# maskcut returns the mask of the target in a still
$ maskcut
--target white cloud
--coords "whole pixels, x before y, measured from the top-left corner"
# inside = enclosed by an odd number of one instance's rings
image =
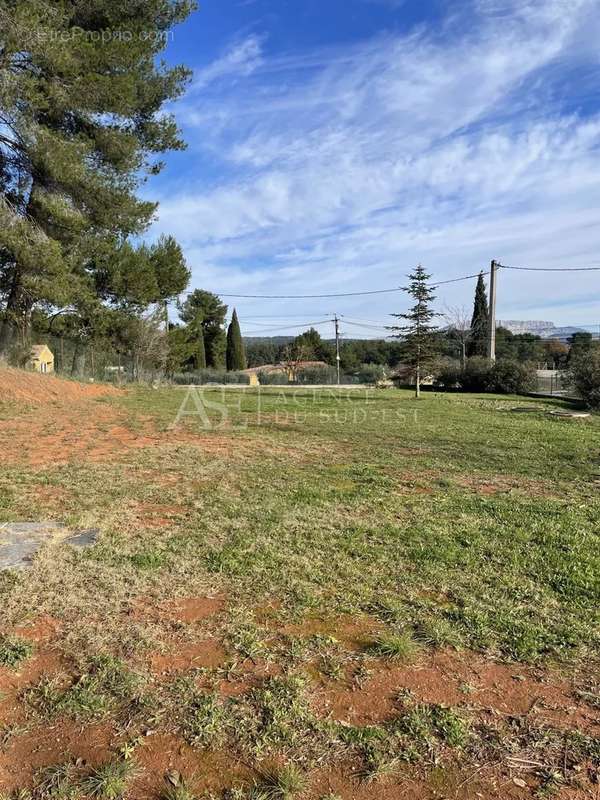
[[[195,73],[191,91],[199,91],[218,81],[228,78],[238,79],[250,76],[262,63],[262,48],[263,40],[254,34],[233,45],[218,59]]]
[[[258,37],[250,37],[197,76],[195,90],[183,104],[189,139],[201,142],[199,155],[220,164],[224,178],[216,185],[201,184],[201,175],[161,203],[159,227],[177,235],[186,246],[196,285],[245,293],[309,293],[357,290],[399,285],[409,267],[422,260],[441,278],[473,272],[493,259],[539,265],[591,261],[600,245],[597,217],[600,188],[600,115],[577,110],[575,78],[566,104],[555,97],[556,82],[596,56],[585,45],[593,30],[588,24],[596,0],[477,0],[472,14],[449,18],[444,31],[420,30],[404,37],[384,37],[340,49],[268,58]],[[551,308],[559,322],[588,322],[590,280],[584,276],[572,281],[506,272],[499,310],[504,318]],[[372,318],[396,309],[402,297],[385,296],[344,301],[344,309]],[[456,283],[444,290],[444,301],[470,303],[471,287]],[[245,312],[281,313],[286,309],[247,302]],[[224,78],[235,79],[217,92],[212,84]]]

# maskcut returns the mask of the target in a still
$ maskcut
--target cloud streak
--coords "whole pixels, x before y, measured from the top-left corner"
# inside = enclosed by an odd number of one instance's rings
[[[497,258],[539,265],[589,261],[599,249],[600,235],[594,222],[600,195],[600,109],[576,100],[577,74],[594,66],[592,0],[553,0],[519,3],[506,0],[478,0],[467,14],[449,17],[437,31],[423,28],[402,36],[385,36],[342,48],[290,54],[267,54],[259,36],[246,38],[198,74],[180,112],[189,139],[202,142],[196,156],[218,162],[221,179],[204,184],[195,180],[162,200],[158,228],[175,233],[185,245],[197,285],[215,289],[242,289],[249,293],[299,293],[374,288],[402,283],[405,271],[421,260],[440,278],[469,273]],[[561,299],[556,322],[586,322],[591,310],[585,284],[566,286],[556,276],[548,280],[525,274],[506,279],[499,312],[505,317],[541,311]],[[347,302],[348,311],[383,317],[390,311],[388,299]],[[471,302],[471,289],[459,284],[444,293],[444,302]],[[255,313],[260,305],[248,303],[244,310]],[[564,74],[572,81],[565,93]]]

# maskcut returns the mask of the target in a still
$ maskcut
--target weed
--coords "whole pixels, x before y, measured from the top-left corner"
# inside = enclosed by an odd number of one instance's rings
[[[69,762],[64,764],[52,765],[44,769],[37,774],[35,780],[35,784],[34,795],[41,800],[75,800],[81,796],[78,784],[78,769],[74,764]]]
[[[372,654],[394,660],[409,661],[413,659],[418,652],[419,646],[410,634],[397,634],[391,633],[381,635],[370,645],[369,650]]]
[[[82,786],[85,793],[91,797],[101,800],[121,800],[126,793],[130,782],[136,774],[136,770],[130,761],[120,761],[116,762],[110,762],[96,769],[83,781]]]
[[[160,796],[160,800],[196,800],[196,796],[188,787],[184,779],[177,773],[169,773],[165,778],[166,786]]]
[[[233,616],[237,618],[229,628],[227,636],[227,642],[236,652],[243,659],[249,659],[253,661],[264,655],[266,651],[263,632],[255,623],[251,615],[243,611],[239,612],[239,616],[234,610]]]
[[[167,562],[164,554],[155,550],[148,550],[132,555],[129,559],[133,566],[140,570],[158,570],[163,568]]]
[[[230,720],[228,710],[216,694],[208,694],[198,691],[192,679],[181,679],[173,686],[172,693],[176,707],[176,714],[182,734],[187,742],[193,745],[208,747],[215,747],[221,745],[227,737]]]
[[[8,667],[14,669],[23,661],[31,657],[33,652],[33,648],[31,644],[23,639],[5,636],[0,636],[0,666]]]
[[[139,684],[139,678],[128,670],[122,662],[109,656],[101,656],[91,659],[87,670],[82,673],[70,684],[65,687],[60,679],[44,677],[34,686],[25,692],[24,696],[29,705],[42,715],[48,717],[66,715],[76,719],[88,719],[102,716],[119,703],[133,703]]]
[[[305,785],[305,777],[295,765],[290,764],[280,768],[261,773],[260,778],[250,792],[249,796],[249,800],[291,800],[302,791]]]

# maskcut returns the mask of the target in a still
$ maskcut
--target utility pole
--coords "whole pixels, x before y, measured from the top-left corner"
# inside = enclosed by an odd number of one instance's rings
[[[337,385],[340,386],[340,342],[339,323],[339,319],[336,313],[334,319],[335,326],[336,348],[336,355],[337,377]]]
[[[491,365],[496,361],[496,310],[497,272],[500,265],[493,259],[491,263],[490,282],[490,286],[488,336],[487,355]]]

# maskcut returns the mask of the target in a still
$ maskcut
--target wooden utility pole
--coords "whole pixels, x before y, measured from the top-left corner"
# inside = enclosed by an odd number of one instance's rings
[[[500,265],[493,259],[491,263],[490,282],[489,315],[488,330],[488,336],[487,355],[490,363],[494,363],[496,359],[496,302],[497,280],[497,272]]]
[[[336,347],[336,355],[337,377],[337,385],[340,386],[340,359],[341,361],[340,352],[340,340],[339,325],[339,321],[337,313],[334,318],[335,325]]]

